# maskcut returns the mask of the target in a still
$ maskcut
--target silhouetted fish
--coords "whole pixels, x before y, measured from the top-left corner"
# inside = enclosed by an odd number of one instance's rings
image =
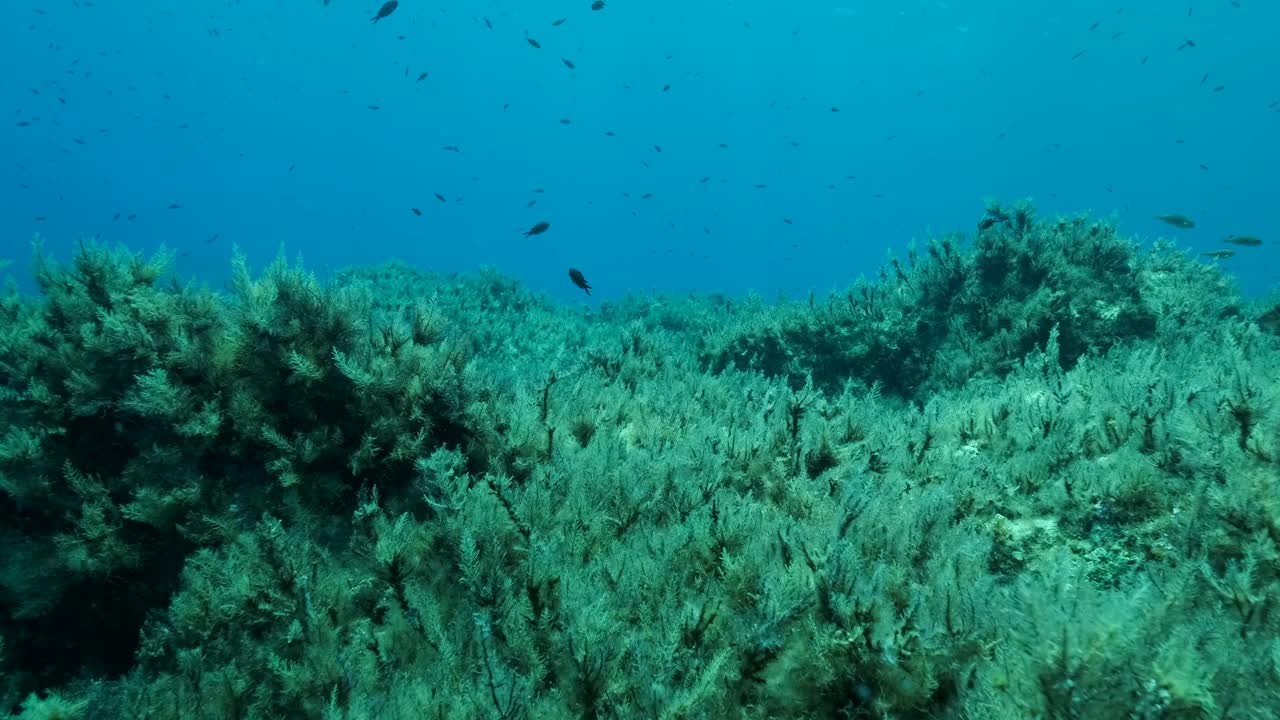
[[[375,16],[371,20],[371,22],[375,23],[391,15],[398,8],[398,0],[387,0],[380,8]]]
[[[578,287],[584,290],[588,296],[590,294],[591,286],[580,271],[571,267],[568,272],[571,281]]]
[[[1195,227],[1195,220],[1179,214],[1156,215],[1155,218],[1170,225],[1183,229],[1191,229]]]
[[[523,234],[524,237],[529,237],[542,234],[548,230],[550,226],[550,223],[546,221],[539,221]]]
[[[1262,245],[1262,240],[1259,238],[1251,236],[1232,235],[1223,239],[1223,242],[1243,246],[1249,246],[1254,247]]]

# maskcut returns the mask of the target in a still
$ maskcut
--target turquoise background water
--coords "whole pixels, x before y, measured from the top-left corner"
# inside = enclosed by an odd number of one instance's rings
[[[1124,231],[1140,238],[1173,237],[1196,253],[1220,248],[1226,234],[1254,234],[1266,242],[1227,261],[1247,293],[1260,293],[1280,276],[1275,174],[1280,155],[1280,57],[1274,46],[1280,3],[1247,0],[1112,2],[633,2],[614,0],[597,13],[585,2],[402,2],[392,17],[373,25],[379,1],[115,2],[14,0],[0,25],[0,93],[7,118],[1,125],[0,257],[14,257],[21,276],[33,232],[64,258],[86,233],[146,251],[163,243],[177,252],[177,270],[220,286],[234,243],[258,266],[284,246],[319,271],[396,258],[446,271],[492,265],[562,299],[584,298],[566,277],[567,267],[581,268],[601,299],[636,291],[800,293],[842,287],[915,238],[974,227],[985,198],[1034,198],[1042,214],[1089,212],[1114,217]],[[1195,230],[1177,230],[1153,219],[1166,212],[1195,218]],[[524,239],[521,232],[542,219],[553,225],[545,235]]]

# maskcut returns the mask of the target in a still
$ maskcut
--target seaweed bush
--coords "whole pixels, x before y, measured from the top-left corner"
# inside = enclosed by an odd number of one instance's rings
[[[268,509],[321,529],[336,506],[354,507],[354,490],[364,485],[411,483],[415,458],[437,446],[465,446],[464,354],[445,339],[425,306],[373,314],[359,286],[323,287],[303,271],[278,260],[256,281],[237,257],[233,297],[228,298],[162,281],[167,255],[148,258],[88,243],[69,268],[56,265],[37,248],[36,273],[44,298],[39,305],[9,299],[0,347],[0,403],[7,422],[0,443],[0,528],[7,550],[0,564],[0,600],[17,662],[57,675],[83,666],[114,673],[128,669],[144,615],[167,602],[188,554],[202,546],[224,542],[235,527]],[[73,651],[42,641],[50,635],[63,636]]]
[[[1044,343],[1051,328],[1058,327],[1061,361],[1068,369],[1090,350],[1105,351],[1119,343],[1146,340],[1174,342],[1235,311],[1229,304],[1230,287],[1219,274],[1162,244],[1143,254],[1134,242],[1118,236],[1112,224],[1080,217],[1038,223],[1028,202],[1007,210],[995,202],[989,206],[970,248],[958,235],[930,239],[922,257],[913,246],[905,262],[893,257],[879,272],[879,283],[860,280],[844,293],[777,312],[756,312],[722,333],[705,351],[702,359],[712,371],[731,366],[786,377],[795,385],[808,376],[830,393],[847,383],[877,384],[886,395],[918,402],[941,389],[955,388],[976,377],[1002,378],[1033,348]]]

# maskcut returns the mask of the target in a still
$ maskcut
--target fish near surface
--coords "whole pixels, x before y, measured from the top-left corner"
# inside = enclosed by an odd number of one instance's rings
[[[392,14],[398,8],[398,0],[387,0],[380,8],[375,16],[371,20],[371,22],[376,23]]]
[[[1194,228],[1196,224],[1194,220],[1183,215],[1177,214],[1156,215],[1155,218],[1167,224],[1183,229],[1190,229]]]
[[[585,278],[582,272],[574,268],[570,268],[568,272],[570,279],[574,284],[585,291],[587,295],[590,295],[591,286]]]

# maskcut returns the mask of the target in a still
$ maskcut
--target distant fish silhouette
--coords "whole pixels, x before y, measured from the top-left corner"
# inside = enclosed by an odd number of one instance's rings
[[[1190,229],[1194,228],[1196,224],[1194,220],[1183,215],[1177,214],[1168,214],[1164,215],[1158,215],[1154,218],[1175,227],[1182,229]]]
[[[570,268],[568,272],[571,281],[578,287],[584,290],[588,296],[590,294],[591,286],[580,271],[574,268]]]
[[[371,22],[376,23],[380,20],[389,16],[398,8],[398,0],[387,0],[380,8],[375,16],[371,20]]]
[[[550,223],[546,221],[539,221],[523,234],[524,237],[529,237],[542,234],[550,228]]]

